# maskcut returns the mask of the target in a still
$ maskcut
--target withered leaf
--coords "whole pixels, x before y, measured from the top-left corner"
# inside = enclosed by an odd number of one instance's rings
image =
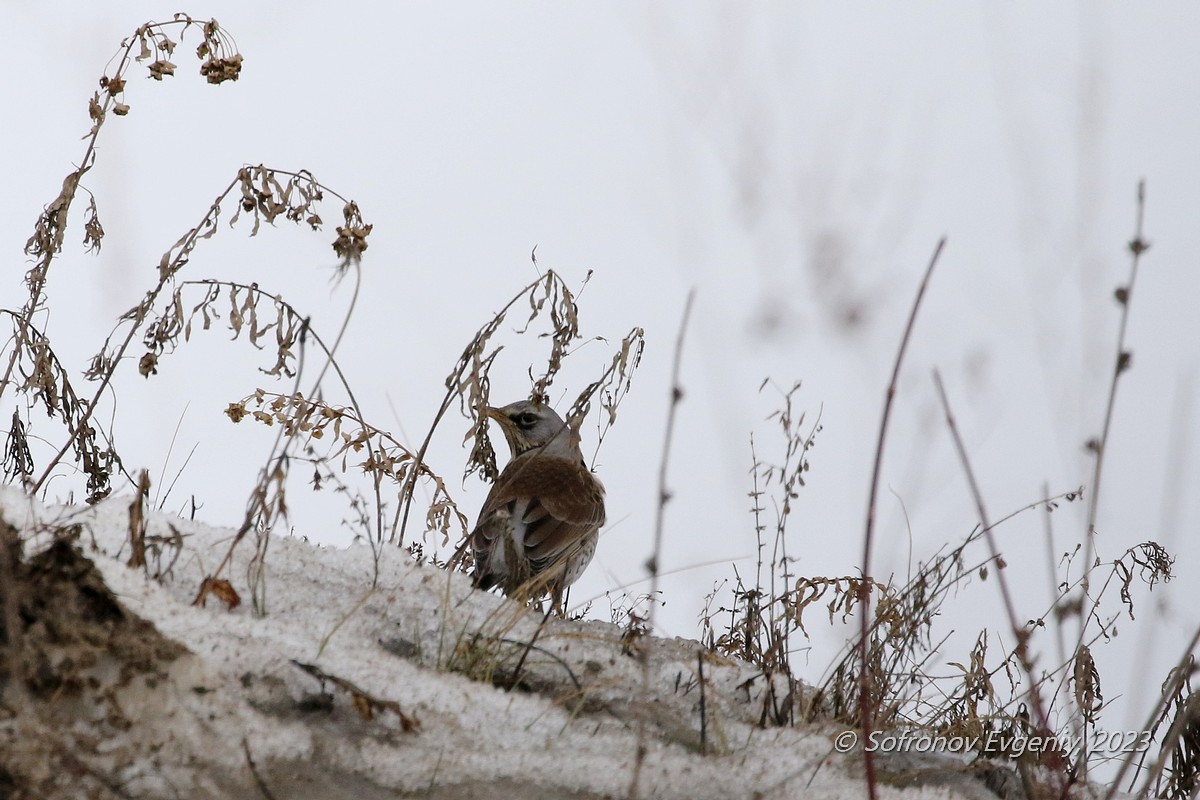
[[[149,65],[150,77],[161,82],[163,76],[173,76],[176,68],[175,64],[165,59],[159,59]]]
[[[204,607],[210,594],[225,604],[227,610],[233,610],[240,605],[240,597],[228,580],[211,577],[205,578],[202,582],[197,595],[192,605]]]
[[[125,89],[126,82],[119,74],[111,78],[105,77],[101,77],[101,86],[106,89],[109,95],[114,97]]]

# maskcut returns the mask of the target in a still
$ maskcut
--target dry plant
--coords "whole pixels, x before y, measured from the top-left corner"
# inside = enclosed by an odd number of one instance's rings
[[[380,553],[383,545],[406,546],[414,557],[454,569],[468,569],[468,555],[440,562],[438,549],[467,534],[467,520],[425,458],[436,431],[455,404],[468,423],[469,460],[465,472],[494,480],[497,470],[485,410],[490,403],[490,376],[507,334],[543,336],[549,344],[544,368],[530,370],[530,397],[545,399],[568,357],[582,345],[577,293],[551,269],[520,290],[471,337],[445,380],[443,399],[419,446],[410,448],[367,418],[336,358],[354,303],[331,341],[322,338],[307,315],[257,284],[182,277],[200,245],[218,233],[223,217],[257,235],[265,223],[290,222],[317,231],[326,227],[319,210],[332,197],[342,216],[332,246],[357,298],[371,229],[357,205],[307,173],[254,166],[240,168],[195,225],[177,239],[158,260],[157,280],[119,320],[83,373],[86,390],[52,347],[47,283],[50,268],[61,253],[77,195],[88,194],[81,227],[84,248],[99,252],[105,235],[97,200],[82,183],[96,162],[98,137],[112,118],[128,115],[128,74],[140,63],[157,82],[176,73],[173,55],[183,35],[195,29],[200,73],[212,85],[239,78],[243,58],[221,26],[179,14],[168,22],[144,24],[125,41],[88,104],[90,124],[82,157],[39,216],[24,250],[31,260],[22,307],[0,309],[13,331],[0,353],[0,398],[13,404],[1,464],[5,479],[36,495],[73,460],[88,504],[109,496],[122,476],[132,490],[129,564],[158,579],[170,574],[183,537],[151,534],[146,524],[151,475],[126,471],[106,415],[117,371],[133,360],[145,379],[194,334],[220,326],[270,356],[261,373],[291,388],[256,388],[224,410],[233,423],[247,418],[277,431],[247,501],[243,521],[220,565],[201,582],[196,603],[213,596],[233,608],[241,599],[226,573],[236,550],[248,536],[255,543],[246,578],[256,611],[266,612],[265,562],[269,535],[288,519],[287,489],[296,464],[311,465],[314,491],[329,485],[346,498],[350,525]],[[1083,488],[1044,498],[997,521],[990,520],[943,386],[937,389],[979,515],[979,525],[958,544],[933,554],[904,583],[880,582],[870,570],[877,490],[896,382],[924,291],[945,242],[938,244],[914,302],[887,389],[870,489],[861,575],[798,577],[788,552],[788,530],[820,425],[794,407],[799,384],[780,392],[781,406],[770,418],[778,428],[781,453],[765,460],[751,438],[753,515],[759,550],[753,580],[735,571],[731,603],[703,615],[703,641],[709,649],[757,665],[763,684],[760,725],[792,725],[816,719],[861,725],[864,735],[882,727],[906,727],[1000,744],[978,747],[981,755],[1015,756],[1009,738],[1047,733],[1077,746],[1050,750],[1046,759],[1064,787],[1087,776],[1105,702],[1094,649],[1112,637],[1118,617],[1135,618],[1134,585],[1170,581],[1173,559],[1158,543],[1142,542],[1108,562],[1094,556],[1100,486],[1119,382],[1133,362],[1124,335],[1139,263],[1148,246],[1143,236],[1144,187],[1139,187],[1130,276],[1113,294],[1122,311],[1117,349],[1101,434],[1088,445],[1095,456],[1081,556],[1067,557],[1051,605],[1033,620],[1020,618],[1004,575],[1008,566],[994,532],[1014,515],[1081,499]],[[1200,704],[1191,685],[1198,634],[1167,679],[1145,729],[1159,742],[1139,792],[1174,798],[1192,796],[1200,782]],[[438,665],[513,688],[523,681],[523,668],[548,622],[547,614],[527,641],[510,636],[526,608],[504,603],[475,631],[460,630],[437,657]],[[621,340],[597,378],[577,394],[565,418],[576,433],[598,401],[601,444],[629,390],[645,342],[637,327]],[[959,662],[945,659],[949,639],[936,630],[937,615],[950,596],[994,577],[1005,604],[1004,626],[980,630]],[[793,655],[808,637],[804,614],[819,610],[835,625],[856,616],[862,626],[814,688],[801,685]],[[681,329],[663,459],[648,609],[625,609],[627,652],[638,656],[640,639],[653,627],[672,414],[682,395],[678,378]],[[1069,620],[1078,628],[1056,667],[1039,664],[1030,647],[1031,638],[1052,627],[1060,639]],[[433,487],[420,539],[406,531],[420,482]],[[35,411],[62,428],[58,438],[30,434]],[[7,539],[0,548],[0,572],[11,573],[15,549]],[[12,598],[0,597],[0,614],[11,629]],[[1023,769],[1029,798],[1047,794]],[[369,480],[365,493],[349,478],[356,470]],[[868,786],[875,793],[874,767],[866,755]],[[530,586],[527,596],[536,603],[542,587]],[[320,363],[305,367],[311,347]],[[367,710],[387,707],[367,697]],[[1134,768],[1131,752],[1119,774]],[[1116,593],[1117,611],[1104,604]],[[939,662],[954,670],[936,675]],[[513,315],[520,327],[504,328]]]
[[[1074,782],[1086,779],[1092,760],[1104,756],[1089,750],[1089,737],[1097,735],[1104,703],[1093,647],[1115,635],[1115,623],[1122,613],[1134,618],[1133,584],[1137,578],[1149,588],[1171,579],[1173,560],[1158,543],[1144,541],[1108,563],[1093,557],[1090,542],[1094,532],[1100,469],[1097,463],[1088,497],[1087,544],[1079,575],[1070,579],[1071,557],[1061,565],[1064,575],[1049,609],[1033,620],[1020,617],[1005,574],[1009,566],[995,535],[997,524],[991,521],[941,380],[935,371],[935,384],[951,435],[979,515],[980,525],[956,550],[919,568],[915,578],[902,588],[882,591],[875,615],[862,615],[863,632],[854,651],[840,662],[823,689],[824,711],[846,718],[846,710],[867,726],[911,726],[986,744],[978,752],[1015,758],[1028,796],[1033,797],[1066,790]],[[933,618],[949,591],[976,574],[984,580],[991,576],[1000,593],[1008,631],[981,630],[968,654],[961,662],[947,662],[958,674],[933,677],[927,665],[946,642],[931,637]],[[1111,423],[1117,378],[1130,364],[1123,342],[1129,297],[1139,258],[1147,247],[1142,236],[1144,190],[1139,186],[1136,233],[1130,247],[1134,260],[1130,281],[1115,294],[1123,310],[1116,365],[1100,444],[1089,445],[1100,460]],[[1080,617],[1077,643],[1056,667],[1038,664],[1029,643],[1038,630],[1053,627],[1061,642],[1068,619]],[[1033,736],[1051,737],[1057,744],[1034,755],[1022,753],[1021,741]],[[1051,512],[1060,500],[1072,501],[1083,497],[1083,487],[1033,504]],[[986,554],[972,562],[963,559],[965,548],[976,541],[986,545]],[[1028,768],[1032,760],[1052,769],[1049,785]],[[1101,613],[1102,602],[1116,593],[1119,604],[1117,612]],[[840,702],[853,697],[859,708],[841,708]],[[993,678],[1002,673],[1008,686],[1000,690]],[[919,292],[905,336],[906,342],[920,299]],[[1001,641],[999,657],[988,649]],[[857,698],[852,691],[851,680],[858,681]],[[887,409],[895,389],[889,390]]]
[[[760,725],[793,725],[802,690],[792,659],[794,651],[793,633],[807,637],[803,624],[803,611],[811,604],[831,595],[831,604],[843,604],[843,614],[852,613],[856,600],[857,579],[802,579],[793,574],[786,536],[809,465],[808,456],[821,429],[819,413],[811,425],[794,404],[801,385],[797,383],[786,391],[765,380],[759,387],[760,392],[770,385],[780,396],[781,407],[768,415],[782,441],[781,452],[770,461],[761,460],[753,434],[750,440],[751,456],[752,508],[757,546],[756,570],[751,585],[735,570],[731,607],[719,607],[714,614],[729,617],[719,634],[710,609],[702,617],[702,640],[707,647],[724,655],[738,657],[761,668],[764,681]]]
[[[580,333],[576,295],[556,272],[548,270],[514,296],[472,336],[445,382],[446,391],[441,404],[417,452],[417,459],[423,458],[437,427],[455,402],[472,425],[463,440],[472,444],[464,476],[479,472],[487,481],[494,481],[498,475],[495,452],[488,434],[487,408],[490,404],[490,370],[503,346],[493,342],[509,314],[524,300],[529,314],[515,334],[526,334],[539,317],[548,317],[549,330],[539,334],[551,342],[544,371],[534,379],[532,367],[530,397],[539,401],[547,399],[549,389],[562,367],[563,361],[582,338]],[[603,373],[579,393],[565,417],[568,426],[577,434],[598,395],[606,418],[600,423],[599,445],[616,418],[618,406],[630,389],[633,374],[639,364],[644,346],[644,331],[638,326],[626,335]],[[410,490],[398,511],[398,523],[393,523],[391,542],[403,544],[412,498]]]
[[[363,280],[360,264],[372,231],[356,203],[325,186],[307,171],[285,171],[261,165],[241,168],[192,227],[177,238],[158,260],[156,281],[120,319],[83,372],[86,392],[50,344],[47,276],[64,243],[72,206],[97,158],[98,137],[112,119],[129,114],[130,71],[142,63],[156,82],[176,74],[173,57],[184,34],[199,33],[200,74],[213,85],[238,78],[243,60],[232,39],[215,21],[199,22],[181,13],[168,22],[144,24],[126,39],[89,102],[90,129],[82,159],[41,214],[25,249],[34,262],[25,279],[28,298],[20,309],[0,309],[12,321],[13,335],[5,348],[0,397],[15,402],[1,463],[6,477],[32,493],[45,492],[51,478],[61,476],[69,453],[86,482],[86,500],[92,504],[114,492],[122,475],[135,494],[130,506],[129,563],[158,578],[169,574],[183,537],[155,535],[148,528],[150,474],[125,472],[109,416],[116,373],[134,362],[141,377],[153,378],[165,360],[200,332],[221,328],[269,356],[261,371],[266,378],[291,385],[258,387],[230,403],[224,411],[234,424],[245,419],[273,428],[276,434],[248,496],[243,520],[220,563],[201,581],[195,603],[214,597],[232,608],[242,600],[228,573],[235,552],[248,540],[253,543],[246,578],[256,612],[266,612],[265,561],[270,532],[286,523],[293,468],[303,464],[315,491],[329,486],[347,498],[349,525],[379,553],[384,544],[407,546],[415,556],[438,562],[438,548],[466,535],[467,523],[440,477],[428,468],[424,459],[436,430],[455,403],[470,422],[471,453],[466,472],[494,478],[497,472],[484,411],[489,404],[490,370],[503,347],[510,316],[524,318],[512,335],[536,334],[550,343],[544,368],[530,372],[532,397],[546,397],[568,357],[582,344],[576,293],[555,271],[543,271],[473,335],[445,381],[445,396],[419,447],[414,450],[368,419],[336,357]],[[341,219],[332,245],[339,259],[338,278],[353,275],[353,298],[334,338],[324,339],[309,315],[259,284],[188,276],[186,271],[202,244],[221,231],[221,222],[248,225],[251,236],[285,221],[320,231],[329,199],[340,202]],[[634,328],[620,342],[595,379],[577,395],[565,417],[576,432],[598,403],[598,439],[602,443],[630,386],[644,346],[642,329]],[[99,252],[105,235],[97,198],[90,195],[82,226],[84,247]],[[423,481],[432,487],[422,537],[406,533],[417,487]],[[30,437],[30,415],[38,408],[64,428],[63,437]],[[504,621],[487,635],[498,641],[512,623]],[[352,473],[366,475],[368,490],[358,489]],[[50,447],[52,454],[42,459],[38,447]]]
[[[243,61],[232,40],[214,20],[201,22],[181,13],[168,22],[144,24],[122,43],[112,71],[101,76],[98,89],[87,103],[91,127],[85,138],[85,149],[77,167],[67,174],[56,197],[43,208],[24,250],[34,262],[24,277],[28,295],[21,309],[3,309],[14,327],[0,381],[0,400],[11,391],[26,399],[24,421],[17,406],[6,444],[5,476],[9,480],[18,479],[33,494],[40,490],[69,451],[87,480],[85,499],[92,504],[111,493],[113,472],[122,468],[110,431],[105,431],[96,416],[98,405],[138,325],[132,325],[123,346],[107,354],[110,360],[94,363],[85,376],[98,385],[89,400],[81,398],[38,319],[49,318],[46,290],[50,267],[64,246],[70,211],[82,187],[82,178],[95,166],[99,137],[110,116],[126,116],[130,109],[126,96],[127,74],[137,64],[145,64],[150,76],[158,81],[175,73],[176,65],[170,60],[178,43],[176,39],[195,27],[203,39],[196,49],[201,74],[212,85],[238,79]],[[67,438],[38,476],[26,436],[33,406],[40,404],[49,418],[60,417]],[[95,196],[88,192],[89,202],[83,223],[83,243],[89,252],[99,252],[104,236]],[[173,264],[176,270],[183,265],[195,242],[181,243],[180,259]],[[165,282],[172,263],[164,256],[160,288]]]
[[[514,296],[473,335],[445,382],[446,390],[443,400],[417,453],[418,459],[423,458],[437,427],[455,402],[471,426],[463,440],[472,444],[463,478],[477,473],[490,482],[499,477],[495,451],[489,435],[486,410],[490,404],[490,371],[503,346],[493,341],[510,313],[524,300],[528,308],[528,316],[514,334],[527,334],[536,320],[545,317],[550,329],[539,335],[550,340],[545,369],[535,378],[530,367],[530,398],[545,402],[551,385],[562,368],[563,360],[578,348],[581,338],[576,294],[556,272],[548,270]],[[599,425],[598,448],[617,417],[618,408],[630,389],[633,375],[639,365],[644,347],[644,330],[636,326],[624,337],[604,370],[578,394],[565,416],[566,425],[577,435],[598,396],[604,415]],[[391,541],[402,545],[413,496],[406,483],[406,492],[393,522]],[[450,563],[454,569],[467,570],[471,564],[465,537]],[[543,593],[536,581],[525,594],[534,601]]]
[[[1128,754],[1106,797],[1110,800],[1119,789],[1124,775],[1137,757],[1137,771],[1146,773],[1136,797],[1143,798],[1152,793],[1157,797],[1178,799],[1195,797],[1200,784],[1200,695],[1192,688],[1192,678],[1196,671],[1194,650],[1200,640],[1199,628],[1188,644],[1180,661],[1169,673],[1162,685],[1161,698],[1144,727],[1151,737],[1157,737],[1162,731],[1157,758],[1147,768],[1146,761],[1149,750]],[[1133,792],[1136,776],[1128,784],[1127,791]]]
[[[640,643],[651,634],[651,609],[664,605],[661,590],[656,595],[646,592],[634,595],[622,591],[616,598],[610,592],[605,595],[610,607],[610,622],[622,630],[621,641],[623,654],[629,656],[637,654],[640,648]]]
[[[148,378],[157,373],[159,362],[191,337],[195,320],[207,331],[227,301],[227,328],[259,349],[273,342],[275,359],[266,375],[294,378],[298,395],[305,344],[315,341],[325,358],[309,394],[319,393],[324,376],[332,365],[353,402],[353,394],[333,359],[338,345],[326,346],[304,317],[277,295],[234,282],[181,279],[198,246],[218,233],[220,219],[228,211],[230,227],[249,218],[254,237],[266,222],[289,221],[318,231],[325,225],[318,210],[328,194],[341,201],[342,221],[332,245],[340,261],[339,276],[353,270],[358,292],[359,266],[371,229],[354,203],[327,188],[306,171],[290,172],[261,166],[240,168],[195,226],[184,233],[158,260],[158,279],[138,303],[124,313],[82,375],[96,388],[81,396],[37,319],[50,316],[46,288],[49,269],[63,248],[70,210],[87,172],[95,165],[97,140],[110,115],[126,116],[127,73],[136,63],[146,62],[151,77],[160,81],[176,71],[171,58],[180,37],[195,27],[203,37],[196,49],[201,75],[214,84],[237,79],[243,62],[231,39],[215,21],[201,23],[181,13],[168,22],[143,24],[122,45],[112,72],[104,74],[88,106],[92,125],[80,167],[68,174],[57,197],[45,207],[25,248],[34,261],[25,278],[29,296],[20,310],[3,310],[13,321],[0,397],[12,390],[26,401],[14,411],[6,446],[5,475],[33,493],[43,490],[70,451],[86,480],[86,500],[93,504],[113,491],[114,471],[124,472],[110,426],[106,428],[99,413],[120,366],[133,358],[139,344],[143,350],[136,360],[139,373]],[[250,530],[257,532],[260,556],[266,542],[260,535],[280,520],[286,507],[283,492],[290,442],[276,445],[253,490],[236,544]],[[26,433],[33,408],[40,405],[48,417],[61,419],[66,435],[61,447],[37,470]],[[104,234],[95,197],[91,195],[84,222],[84,246],[99,251]],[[144,565],[144,523],[130,520],[134,565]],[[251,587],[256,600],[262,601],[261,570],[251,574]],[[228,557],[204,585],[218,586]],[[141,495],[149,477],[136,480],[124,473]],[[142,498],[130,513],[141,513]]]
[[[702,619],[704,645],[717,652],[743,659],[762,671],[760,725],[788,725],[817,719],[861,727],[864,740],[873,729],[909,729],[947,737],[961,737],[977,755],[1014,760],[1029,798],[1058,796],[1113,754],[1093,745],[1105,734],[1101,719],[1107,706],[1096,651],[1115,636],[1119,619],[1135,620],[1137,585],[1151,589],[1173,577],[1173,557],[1157,543],[1145,540],[1110,560],[1097,558],[1093,547],[1099,478],[1114,411],[1113,393],[1132,361],[1123,336],[1140,256],[1149,248],[1143,237],[1144,188],[1139,185],[1136,230],[1129,247],[1133,260],[1129,280],[1114,293],[1123,315],[1102,435],[1087,445],[1096,461],[1088,494],[1085,539],[1056,565],[1059,579],[1049,605],[1035,618],[1020,617],[1005,573],[1012,568],[995,533],[1014,516],[1041,509],[1048,517],[1060,504],[1085,500],[1084,486],[1044,498],[995,521],[991,520],[939,376],[934,381],[981,522],[960,542],[919,563],[906,582],[878,581],[865,566],[863,576],[798,577],[787,554],[787,524],[820,422],[802,430],[804,415],[793,408],[797,386],[782,394],[781,408],[772,416],[780,425],[783,456],[779,463],[761,460],[758,442],[752,437],[751,493],[759,554],[753,580],[735,568],[731,586],[732,604],[712,610],[719,587],[710,595]],[[1163,685],[1162,698],[1144,729],[1145,737],[1159,742],[1157,759],[1144,769],[1141,793],[1176,798],[1191,796],[1200,782],[1200,706],[1191,689],[1193,643]],[[991,583],[1001,592],[1004,625],[979,629],[960,661],[948,657],[958,640],[936,624],[945,602],[979,583]],[[812,688],[801,683],[790,657],[808,637],[804,613],[819,608],[831,625],[844,625],[856,616],[861,627]],[[912,309],[886,396],[868,513],[865,565],[869,564],[875,497],[896,381],[923,292],[943,246],[939,243]],[[1030,642],[1043,631],[1070,645],[1054,665],[1039,663]],[[1033,735],[1050,737],[1052,744],[1036,754],[1023,747]],[[1125,749],[1122,775],[1140,753]],[[875,781],[869,753],[863,753],[872,793]],[[769,508],[774,524],[763,522]]]
[[[670,395],[658,476],[658,502],[656,508],[653,548],[646,565],[650,580],[649,597],[659,597],[660,561],[664,531],[665,508],[672,496],[666,484],[677,409],[684,396],[680,376],[684,344],[695,293],[694,289],[687,295],[674,348]],[[652,602],[647,610],[644,626],[631,614],[631,625],[623,640],[624,650],[636,652],[641,668],[641,703],[650,704],[650,675],[649,656],[646,649],[633,646],[645,631],[653,630],[656,605]],[[644,719],[639,719],[637,745],[630,783],[627,793],[631,799],[638,797],[642,770],[647,752],[647,729]]]
[[[492,344],[493,338],[509,311],[521,300],[526,298],[530,312],[518,334],[526,333],[535,319],[547,308],[552,331],[544,335],[552,341],[544,373],[532,379],[531,396],[543,400],[572,344],[580,338],[575,295],[556,273],[548,271],[516,295],[473,336],[446,382],[447,393],[418,453],[419,458],[430,443],[435,428],[457,398],[461,412],[472,423],[464,441],[474,442],[463,478],[477,472],[493,481],[498,475],[494,449],[489,438],[486,409],[489,405],[490,370],[502,346]],[[549,574],[534,577],[511,594],[522,603],[503,604],[486,617],[475,631],[458,630],[455,640],[437,660],[440,667],[492,682],[498,673],[509,690],[518,684],[524,660],[534,648],[554,608],[549,606],[533,636],[526,642],[515,641],[510,635],[524,615],[527,604],[538,607],[549,592]],[[620,403],[626,397],[644,348],[644,331],[637,326],[623,339],[601,374],[578,394],[566,415],[566,424],[577,434],[598,396],[604,415],[598,426],[600,443],[616,420]],[[446,565],[450,571],[469,571],[471,564],[465,526],[462,540]],[[398,508],[391,542],[404,542],[404,528],[413,493],[408,489]],[[421,543],[412,543],[409,551],[429,560]],[[443,633],[448,620],[449,600],[443,606]],[[510,666],[514,645],[517,653],[515,666]]]
[[[372,231],[357,204],[322,184],[306,171],[284,171],[260,165],[239,169],[195,225],[180,236],[159,258],[156,283],[118,321],[82,375],[94,387],[83,393],[50,344],[43,319],[48,319],[47,272],[63,248],[71,207],[97,157],[97,139],[108,121],[128,114],[128,71],[141,62],[158,82],[176,73],[172,58],[182,36],[194,28],[202,38],[196,49],[201,75],[213,85],[238,78],[243,60],[230,36],[214,21],[200,22],[180,13],[169,22],[143,24],[125,42],[88,105],[91,124],[81,165],[68,174],[57,197],[45,207],[25,248],[34,262],[25,279],[28,297],[21,309],[0,309],[12,321],[13,334],[6,348],[0,398],[16,399],[3,454],[4,477],[32,493],[43,492],[70,453],[86,481],[85,499],[92,504],[112,493],[116,477],[123,474],[136,496],[130,508],[130,563],[160,577],[169,572],[181,539],[148,534],[146,522],[150,476],[127,473],[102,409],[111,404],[114,377],[123,364],[135,360],[140,376],[152,378],[162,362],[196,334],[219,326],[271,357],[262,375],[292,384],[289,388],[257,388],[224,410],[234,423],[246,418],[274,428],[277,433],[250,492],[242,522],[223,559],[201,584],[195,601],[202,605],[211,593],[231,607],[241,600],[226,574],[235,552],[248,537],[254,543],[246,577],[256,612],[266,612],[265,559],[269,533],[287,522],[287,491],[295,465],[310,464],[314,491],[330,485],[347,500],[349,525],[379,553],[384,543],[403,545],[414,494],[420,482],[432,486],[421,544],[422,553],[431,532],[440,535],[435,548],[466,534],[467,523],[440,477],[423,460],[435,430],[455,401],[471,422],[472,451],[467,471],[495,477],[495,460],[482,411],[488,403],[489,371],[502,345],[494,344],[509,312],[526,303],[529,315],[516,335],[534,331],[551,341],[546,367],[532,382],[531,395],[544,396],[580,337],[576,294],[551,270],[519,292],[473,336],[447,380],[444,400],[417,452],[369,421],[336,357],[363,281],[360,264]],[[199,245],[219,233],[221,221],[250,224],[250,236],[285,220],[315,231],[323,229],[322,207],[330,197],[340,202],[341,220],[331,246],[339,259],[338,280],[353,274],[353,297],[334,339],[323,339],[309,315],[257,284],[183,276]],[[600,439],[614,419],[642,354],[642,330],[632,330],[597,380],[577,396],[567,420],[577,431],[598,396],[606,415]],[[30,443],[30,416],[37,407],[65,428],[61,443],[42,437],[55,452],[42,460]],[[96,198],[89,193],[82,240],[89,251],[99,251],[104,235]],[[366,476],[369,488],[364,492],[349,478],[354,471]],[[314,347],[319,362],[305,368]]]
[[[979,741],[978,754],[998,757],[1017,756],[1021,739],[1037,732],[1027,704],[1029,682],[1013,644],[1004,644],[1005,634],[981,629],[961,662],[946,657],[951,635],[936,628],[944,603],[978,583],[994,582],[1003,562],[984,545],[990,533],[1019,515],[1039,509],[1049,512],[1084,498],[1082,488],[1064,492],[1017,509],[986,528],[980,525],[953,548],[945,548],[917,565],[911,578],[901,583],[851,576],[797,576],[787,555],[788,521],[800,482],[787,479],[807,472],[807,455],[821,426],[801,427],[805,415],[794,412],[794,386],[775,415],[784,434],[784,464],[766,464],[755,454],[751,494],[760,554],[753,583],[735,569],[731,604],[712,610],[716,589],[702,618],[703,644],[721,655],[737,657],[758,667],[761,675],[759,723],[765,727],[827,720],[856,726],[862,717],[861,702],[869,702],[876,730],[902,728]],[[1063,705],[1079,710],[1089,726],[1097,726],[1104,701],[1091,649],[1111,636],[1117,617],[1094,614],[1095,633],[1060,666],[1035,673],[1038,688],[1057,711]],[[1133,619],[1135,583],[1152,587],[1171,577],[1171,557],[1152,541],[1128,549],[1114,561],[1094,564],[1086,573],[1098,596],[1116,596],[1124,614]],[[802,683],[792,656],[808,638],[812,612],[832,626],[845,626],[861,609],[858,603],[864,579],[875,596],[864,649],[857,636],[849,640],[814,687]],[[1082,585],[1083,577],[1063,581],[1051,606],[1024,626],[1030,633],[1063,624],[1071,617],[1071,597]],[[871,675],[868,695],[861,694],[861,674]],[[1068,728],[1049,731],[1068,742]],[[768,507],[774,512],[769,525],[763,521]],[[948,674],[937,670],[939,663],[952,667]]]

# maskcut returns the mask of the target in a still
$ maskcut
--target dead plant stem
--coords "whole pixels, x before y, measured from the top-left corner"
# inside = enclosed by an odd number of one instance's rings
[[[1116,393],[1120,377],[1129,365],[1130,353],[1124,348],[1131,301],[1141,256],[1150,246],[1143,237],[1143,227],[1145,207],[1145,180],[1138,183],[1135,231],[1129,246],[1132,255],[1128,282],[1116,292],[1121,307],[1117,341],[1117,357],[1113,365],[1100,439],[1095,448],[1096,455],[1088,507],[1086,554],[1085,564],[1090,563],[1094,545],[1093,540],[1097,517],[1102,473],[1110,431],[1114,415]]]
[[[1030,681],[1029,692],[1031,703],[1036,714],[1039,735],[1052,733],[1045,707],[1040,691],[1040,682],[1034,672],[1034,666],[1028,650],[1029,631],[1019,622],[1009,585],[1004,570],[1005,566],[993,532],[993,528],[986,510],[983,496],[955,420],[940,373],[935,368],[933,378],[949,429],[982,526],[992,562],[996,567],[995,574],[1008,620],[1015,642],[1015,654],[1022,669]]]
[[[215,226],[220,203],[240,182],[240,178],[235,178],[225,188],[206,212],[199,225],[191,229],[181,242],[176,256],[167,269],[160,270],[159,282],[138,307],[148,312],[177,269],[182,267],[181,258],[186,262],[186,255],[194,245],[211,218],[210,226]],[[77,424],[80,428],[84,427],[97,408],[101,396],[112,380],[118,366],[139,330],[146,315],[142,313],[131,321],[126,334],[111,360],[109,368],[105,369],[93,394]],[[42,474],[29,492],[35,495],[72,445],[69,439],[48,463]]]
[[[858,604],[860,619],[859,649],[860,653],[859,710],[862,741],[868,741],[872,730],[873,712],[871,705],[871,689],[873,681],[869,671],[868,636],[870,629],[870,561],[872,551],[877,497],[879,489],[886,436],[900,371],[920,306],[931,276],[947,240],[944,236],[936,246],[917,291],[895,359],[891,376],[886,392],[874,459],[868,499],[862,560],[862,579],[858,594]],[[876,800],[877,794],[873,753],[864,748],[864,764],[870,800]]]
[[[676,339],[673,358],[670,396],[658,477],[658,500],[655,518],[655,529],[652,555],[646,564],[651,579],[650,592],[651,601],[647,614],[647,628],[652,632],[654,624],[655,603],[659,590],[659,569],[664,529],[665,508],[671,497],[667,487],[667,474],[677,408],[683,397],[683,390],[680,384],[681,362],[687,327],[695,295],[695,288],[687,296]],[[636,754],[628,794],[629,800],[636,800],[646,753],[646,714],[639,714]],[[648,648],[643,647],[638,651],[642,675],[641,700],[647,702],[649,695],[650,669]]]

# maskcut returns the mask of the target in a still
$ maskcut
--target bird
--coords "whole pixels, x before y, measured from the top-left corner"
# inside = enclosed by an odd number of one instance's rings
[[[578,434],[547,404],[534,400],[523,400],[501,407],[486,407],[486,416],[500,425],[512,455],[490,490],[468,542],[474,561],[472,580],[475,587],[486,590],[498,585],[506,596],[525,601],[549,593],[556,613],[565,615],[563,601],[567,588],[581,576],[595,554],[601,526],[606,522],[604,486],[583,460]]]

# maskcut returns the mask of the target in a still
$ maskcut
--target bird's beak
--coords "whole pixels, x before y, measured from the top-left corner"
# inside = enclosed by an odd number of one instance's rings
[[[503,426],[506,426],[512,422],[505,413],[499,408],[489,406],[485,408],[485,413],[488,418],[495,420]]]

